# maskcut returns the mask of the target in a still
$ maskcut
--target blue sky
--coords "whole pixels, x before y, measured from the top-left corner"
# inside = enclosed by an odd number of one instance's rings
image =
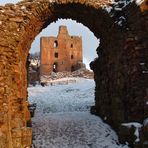
[[[58,32],[58,29],[60,25],[66,25],[68,29],[69,34],[71,35],[75,35],[82,36],[83,44],[83,60],[87,67],[88,67],[89,62],[93,60],[96,56],[97,58],[96,51],[97,46],[98,48],[99,42],[99,41],[89,29],[80,23],[75,22],[77,21],[72,20],[68,19],[70,20],[63,19],[65,20],[61,19],[63,20],[59,20],[55,23],[52,23],[46,28],[36,37],[34,43],[33,41],[32,46],[30,50],[31,53],[36,52],[38,52],[40,49],[40,44],[39,46],[40,41],[40,37],[43,36],[57,36]],[[0,3],[0,5],[3,5],[7,3],[16,3],[20,1],[21,0],[1,0]]]

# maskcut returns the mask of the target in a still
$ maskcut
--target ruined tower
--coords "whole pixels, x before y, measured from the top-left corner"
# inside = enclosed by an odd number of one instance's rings
[[[79,69],[81,66],[83,61],[82,58],[82,37],[76,36],[70,36],[69,34],[66,26],[60,26],[59,28],[59,32],[57,37],[41,37],[40,42],[40,53],[41,58],[40,73],[42,75],[50,75],[52,71],[53,72],[72,71]]]

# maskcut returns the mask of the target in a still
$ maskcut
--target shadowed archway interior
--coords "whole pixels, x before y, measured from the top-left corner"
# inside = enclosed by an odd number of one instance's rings
[[[116,21],[116,17],[112,17],[108,12],[103,9],[105,5],[110,5],[109,0],[97,0],[63,1],[62,0],[49,2],[49,0],[25,0],[15,5],[9,4],[4,7],[0,7],[0,57],[0,102],[1,109],[0,126],[0,147],[17,148],[22,148],[31,146],[32,138],[32,131],[30,127],[27,127],[27,124],[30,120],[30,114],[28,110],[27,91],[27,77],[26,66],[27,58],[32,42],[39,33],[51,23],[59,18],[74,19],[88,27],[94,34],[98,38],[100,38],[100,45],[97,51],[99,58],[95,59],[90,65],[94,72],[94,78],[96,83],[95,94],[95,105],[92,109],[92,112],[99,115],[109,123],[116,129],[118,129],[120,123],[124,122],[135,121],[141,122],[147,114],[145,105],[146,99],[147,79],[145,67],[141,67],[140,63],[147,63],[147,58],[146,58],[148,43],[147,35],[148,31],[146,18],[148,15],[147,10],[147,4],[143,3],[140,8],[133,3],[124,10],[127,14],[126,26],[120,27]]]

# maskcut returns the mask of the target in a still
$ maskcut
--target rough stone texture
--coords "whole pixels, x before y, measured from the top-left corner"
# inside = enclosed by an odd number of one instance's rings
[[[0,6],[0,148],[22,148],[31,146],[32,133],[27,123],[30,122],[30,115],[28,110],[27,91],[27,84],[26,61],[31,44],[37,35],[52,22],[57,20],[59,18],[71,18],[82,23],[92,31],[96,37],[101,39],[100,47],[97,51],[99,56],[100,57],[90,64],[94,71],[96,84],[95,99],[96,103],[95,108],[96,113],[102,117],[115,128],[118,129],[118,125],[122,122],[138,121],[140,122],[148,116],[148,105],[146,105],[146,101],[148,101],[148,71],[148,25],[148,1],[146,0],[138,7],[134,3],[129,5],[122,11],[126,16],[126,21],[125,26],[121,27],[116,22],[116,17],[117,19],[119,14],[118,12],[114,18],[103,9],[102,8],[106,5],[110,5],[110,0],[52,0],[54,1],[47,0],[24,0],[16,5],[10,4],[5,5],[5,7]]]
[[[41,59],[40,72],[41,76],[44,75],[49,75],[53,72],[73,71],[80,69],[82,64],[82,55],[83,57],[82,49],[82,38],[78,36],[70,36],[69,34],[66,26],[60,26],[58,36],[56,37],[41,37],[40,44],[41,48],[40,51],[41,55]]]

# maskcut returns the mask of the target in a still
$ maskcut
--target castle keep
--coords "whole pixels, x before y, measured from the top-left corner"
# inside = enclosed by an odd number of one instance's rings
[[[59,28],[59,32],[57,37],[41,37],[40,42],[40,49],[41,59],[40,74],[43,75],[48,75],[52,73],[50,72],[52,72],[73,71],[78,69],[81,67],[82,63],[82,38],[77,36],[70,36],[69,34],[66,26],[60,26]]]

